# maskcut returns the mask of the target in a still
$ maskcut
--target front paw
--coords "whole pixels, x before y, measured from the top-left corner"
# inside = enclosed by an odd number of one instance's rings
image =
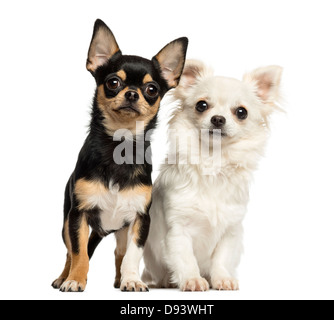
[[[116,289],[120,289],[121,284],[121,280],[117,277],[115,278],[114,287]]]
[[[239,283],[237,279],[231,278],[222,278],[224,279],[216,280],[212,281],[212,285],[213,289],[221,291],[222,290],[231,291],[235,291],[239,290]]]
[[[68,280],[63,283],[60,288],[60,291],[65,292],[82,292],[85,290],[86,286],[86,282],[84,281],[79,282],[79,281],[72,280]]]
[[[57,279],[52,283],[52,287],[55,289],[60,289],[61,285],[65,282],[66,279],[62,278],[59,278]]]
[[[139,280],[136,280],[124,279],[121,284],[120,287],[123,292],[148,292],[149,290],[148,286],[146,284]]]
[[[185,292],[185,291],[198,292],[202,292],[207,291],[210,289],[209,284],[206,279],[202,278],[197,278],[193,279],[186,280],[185,283],[180,286],[180,289]]]

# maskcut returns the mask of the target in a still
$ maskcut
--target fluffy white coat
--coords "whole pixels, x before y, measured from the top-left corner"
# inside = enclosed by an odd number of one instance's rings
[[[172,141],[168,156],[169,162],[161,167],[161,172],[154,186],[152,207],[150,212],[152,221],[150,233],[144,252],[145,266],[143,280],[153,287],[178,287],[184,291],[206,291],[211,287],[218,290],[237,290],[239,286],[236,276],[236,271],[243,249],[242,239],[243,233],[242,223],[246,213],[249,199],[249,185],[259,160],[263,153],[268,134],[268,117],[276,107],[282,68],[274,66],[258,69],[246,75],[243,81],[214,76],[212,70],[199,61],[189,60],[186,65],[180,84],[173,95],[181,101],[181,106],[175,113],[170,122],[169,140]],[[219,133],[211,120],[217,115],[227,120]],[[242,120],[237,117],[237,110],[240,106],[247,110],[247,119]],[[199,101],[205,101],[209,108],[201,113],[195,108]],[[199,130],[207,130],[210,134],[206,142]],[[218,154],[212,147],[219,142]]]

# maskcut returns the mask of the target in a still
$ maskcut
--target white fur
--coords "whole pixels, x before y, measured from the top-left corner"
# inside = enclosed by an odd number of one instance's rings
[[[145,208],[147,203],[147,199],[145,191],[138,193],[138,190],[128,190],[124,193],[120,192],[118,185],[114,185],[113,181],[110,181],[108,192],[94,193],[87,199],[87,203],[92,207],[98,206],[101,210],[101,227],[106,232],[113,230],[120,230],[124,225],[125,221],[131,222],[128,233],[127,249],[122,263],[121,270],[122,277],[121,282],[121,289],[127,288],[128,291],[146,291],[147,286],[142,282],[140,280],[139,267],[140,261],[143,255],[143,249],[138,247],[135,241],[132,231],[136,217],[139,212],[145,212]]]
[[[141,194],[134,191],[133,192],[129,191],[125,194],[119,192],[119,185],[114,185],[112,181],[110,183],[109,192],[98,193],[92,194],[89,198],[88,196],[87,202],[92,208],[98,206],[101,210],[101,226],[104,231],[108,232],[112,230],[117,230],[121,229],[124,225],[124,221],[130,222],[134,221],[136,217],[138,212],[145,212],[146,201],[146,194],[144,193]]]
[[[143,256],[143,249],[138,247],[129,231],[128,239],[129,239],[126,253],[123,260],[121,268],[122,279],[121,280],[121,290],[126,287],[128,291],[147,291],[147,287],[140,279],[139,267],[140,261]]]
[[[214,76],[211,70],[198,61],[188,61],[180,85],[175,91],[175,95],[181,102],[181,107],[175,113],[170,123],[170,140],[178,139],[176,151],[173,146],[167,156],[176,160],[176,164],[164,164],[161,168],[161,172],[154,186],[151,213],[151,230],[144,252],[146,268],[142,280],[156,287],[170,287],[173,283],[185,291],[204,291],[209,289],[209,285],[218,290],[238,290],[238,282],[236,278],[236,271],[243,250],[242,241],[243,230],[242,223],[245,216],[249,199],[249,185],[259,160],[263,153],[268,134],[268,117],[275,108],[274,100],[278,98],[278,90],[282,69],[278,67],[261,68],[245,76],[244,81]],[[199,129],[212,129],[211,118],[216,115],[223,116],[227,119],[223,131],[226,136],[214,135],[208,143],[211,149],[213,141],[219,142],[221,148],[219,154],[203,154],[200,146],[204,144],[199,133]],[[248,111],[248,118],[243,121],[237,120],[234,110],[243,105]],[[211,108],[202,114],[195,110],[196,102],[206,100]],[[198,160],[195,164],[188,162],[194,158]],[[198,141],[190,147],[190,141]]]

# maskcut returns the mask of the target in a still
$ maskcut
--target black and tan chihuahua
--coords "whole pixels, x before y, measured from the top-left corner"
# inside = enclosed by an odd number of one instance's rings
[[[122,55],[114,36],[106,24],[98,19],[95,24],[87,61],[87,68],[95,78],[97,87],[93,102],[92,114],[89,134],[79,155],[76,167],[66,186],[64,208],[63,240],[67,248],[67,258],[64,270],[58,279],[53,282],[52,286],[64,292],[80,292],[85,290],[90,259],[101,240],[112,232],[116,235],[117,247],[115,251],[116,277],[114,286],[124,291],[148,291],[148,287],[140,280],[139,264],[143,254],[143,248],[147,239],[150,225],[149,211],[151,204],[152,182],[151,178],[152,168],[150,157],[150,141],[140,141],[143,151],[138,152],[137,139],[126,136],[122,139],[115,139],[115,134],[124,129],[136,136],[145,136],[146,132],[155,128],[160,102],[167,91],[178,85],[184,67],[188,42],[188,38],[181,38],[170,43],[150,60],[135,56]],[[133,154],[133,161],[120,164],[118,155],[120,146],[128,143]]]

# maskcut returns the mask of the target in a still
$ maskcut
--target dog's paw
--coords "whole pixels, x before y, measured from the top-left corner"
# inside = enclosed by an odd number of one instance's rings
[[[86,283],[80,282],[73,280],[68,280],[63,283],[60,288],[60,291],[65,292],[82,292],[84,291],[86,287]]]
[[[62,278],[59,278],[57,279],[53,282],[51,286],[55,289],[60,289],[61,285],[65,282],[66,279]]]
[[[209,284],[206,279],[202,278],[196,278],[194,279],[190,279],[186,281],[183,285],[181,285],[180,289],[185,292],[186,291],[192,291],[190,292],[200,291],[202,292],[207,291],[210,289]]]
[[[149,290],[148,286],[146,284],[139,280],[128,280],[126,279],[122,281],[120,287],[123,292],[148,292]]]
[[[114,287],[114,288],[119,289],[120,289],[121,284],[121,280],[119,278],[115,278]]]
[[[213,281],[212,284],[213,289],[221,291],[222,290],[231,291],[235,291],[239,290],[239,284],[238,280],[231,278],[224,278],[222,279]]]

